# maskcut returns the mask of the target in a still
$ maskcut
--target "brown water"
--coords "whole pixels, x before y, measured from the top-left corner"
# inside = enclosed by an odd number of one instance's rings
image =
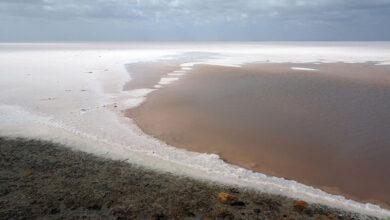
[[[137,108],[128,111],[127,115],[135,120],[142,130],[174,146],[201,152],[217,153],[228,162],[271,175],[293,179],[306,184],[318,187],[328,192],[345,195],[349,198],[380,204],[385,207],[390,208],[390,67],[367,64],[343,64],[251,64],[241,68],[200,65],[180,80],[150,94],[146,102]],[[320,71],[302,71],[290,70],[292,66],[315,68]]]
[[[124,85],[124,90],[140,89],[145,88],[151,88],[160,81],[161,76],[167,73],[180,69],[179,65],[172,62],[166,62],[160,61],[162,62],[145,62],[133,63],[126,66],[128,71],[131,75],[131,79],[128,83]]]

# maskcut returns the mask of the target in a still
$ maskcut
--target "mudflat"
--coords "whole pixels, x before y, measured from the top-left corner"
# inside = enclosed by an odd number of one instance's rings
[[[334,194],[341,194],[351,199],[378,204],[385,208],[390,208],[390,177],[388,167],[390,167],[390,137],[388,133],[390,129],[390,69],[386,66],[377,66],[372,63],[354,64],[341,63],[331,64],[299,64],[291,63],[279,64],[264,63],[260,64],[249,64],[239,68],[207,65],[198,65],[179,80],[148,95],[147,100],[138,107],[127,111],[126,115],[134,120],[143,131],[174,146],[200,152],[217,153],[227,162],[267,174],[294,180],[317,187]]]

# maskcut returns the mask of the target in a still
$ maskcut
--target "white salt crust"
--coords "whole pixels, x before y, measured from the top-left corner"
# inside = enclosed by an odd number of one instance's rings
[[[318,69],[309,68],[299,67],[291,67],[292,70],[296,70],[307,71],[318,71]]]

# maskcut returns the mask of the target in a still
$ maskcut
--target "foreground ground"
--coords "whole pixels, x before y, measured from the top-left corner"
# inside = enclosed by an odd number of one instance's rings
[[[35,140],[0,138],[0,219],[139,219],[377,219],[373,217],[362,216],[314,204],[309,204],[280,196],[271,195],[235,187],[219,185],[170,174],[149,170],[123,162],[104,159],[84,153],[76,152],[64,147],[52,143]],[[239,199],[231,204],[225,204],[217,199],[220,192],[225,192]]]

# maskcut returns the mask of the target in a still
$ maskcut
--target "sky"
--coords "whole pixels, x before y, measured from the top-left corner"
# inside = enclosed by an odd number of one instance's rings
[[[333,41],[364,40],[379,41],[390,40],[390,0],[203,0],[53,0],[0,0],[0,41]]]

